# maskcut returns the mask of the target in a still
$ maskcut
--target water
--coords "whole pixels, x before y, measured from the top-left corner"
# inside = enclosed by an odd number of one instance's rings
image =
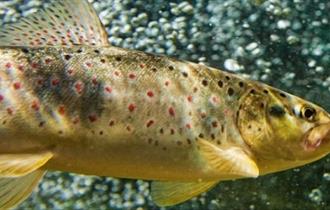
[[[110,41],[113,45],[155,53],[164,54],[174,57],[204,63],[218,68],[236,72],[272,85],[315,102],[330,110],[330,76],[329,72],[330,62],[329,10],[330,4],[327,0],[232,0],[156,1],[105,0],[95,1],[91,0],[107,29]],[[324,158],[317,162],[303,167],[258,178],[224,182],[219,184],[212,190],[183,204],[168,209],[251,209],[329,209],[330,199],[329,195],[330,183],[330,158]],[[92,177],[56,172],[49,172],[32,196],[16,209],[158,209],[152,202],[149,196],[149,182],[98,177]],[[0,21],[9,22],[35,11],[49,1],[33,0],[0,0]]]

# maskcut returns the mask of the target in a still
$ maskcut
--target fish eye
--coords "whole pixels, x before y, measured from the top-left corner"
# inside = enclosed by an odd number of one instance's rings
[[[316,110],[314,108],[307,106],[306,106],[302,108],[301,112],[301,116],[307,120],[309,121],[313,121],[315,118],[316,114]]]

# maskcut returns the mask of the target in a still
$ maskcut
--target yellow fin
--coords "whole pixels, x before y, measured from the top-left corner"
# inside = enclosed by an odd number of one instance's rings
[[[92,6],[86,0],[56,0],[47,8],[24,18],[23,18],[17,23],[5,25],[0,31],[0,46],[26,46],[33,47],[63,45],[63,46],[82,45],[109,46],[107,34],[104,28]]]
[[[40,170],[38,170],[26,175],[21,177],[13,178],[0,178],[0,209],[8,209],[13,207],[17,205],[27,198],[31,193],[38,183],[44,174],[44,171]]]
[[[7,177],[17,177],[26,175],[36,170],[46,163],[49,159],[53,156],[51,152],[41,152],[43,153],[29,154],[0,154],[0,178]]]
[[[217,183],[217,181],[207,182],[182,182],[154,181],[151,185],[151,196],[154,202],[159,206],[169,206],[181,203],[194,197],[206,191]]]
[[[223,174],[224,176],[243,177],[255,177],[259,176],[259,170],[254,160],[249,157],[244,150],[239,147],[235,146],[229,147],[225,147],[217,146],[205,140],[201,140],[199,143],[200,150],[203,156],[211,167],[219,172],[219,174]]]

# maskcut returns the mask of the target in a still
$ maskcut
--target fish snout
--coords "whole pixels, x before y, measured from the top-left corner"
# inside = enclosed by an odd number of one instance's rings
[[[314,151],[322,145],[326,145],[325,144],[330,142],[330,123],[324,123],[326,124],[321,124],[314,127],[309,130],[304,136],[303,140],[302,145],[305,151]]]

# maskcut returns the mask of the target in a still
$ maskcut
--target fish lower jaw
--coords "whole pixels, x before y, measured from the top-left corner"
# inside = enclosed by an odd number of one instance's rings
[[[317,150],[318,148],[322,148],[323,151],[330,139],[330,123],[325,123],[327,124],[322,124],[312,128],[306,133],[303,139],[302,144],[304,151],[309,152],[313,152]],[[329,151],[330,149],[330,148],[328,149]]]

